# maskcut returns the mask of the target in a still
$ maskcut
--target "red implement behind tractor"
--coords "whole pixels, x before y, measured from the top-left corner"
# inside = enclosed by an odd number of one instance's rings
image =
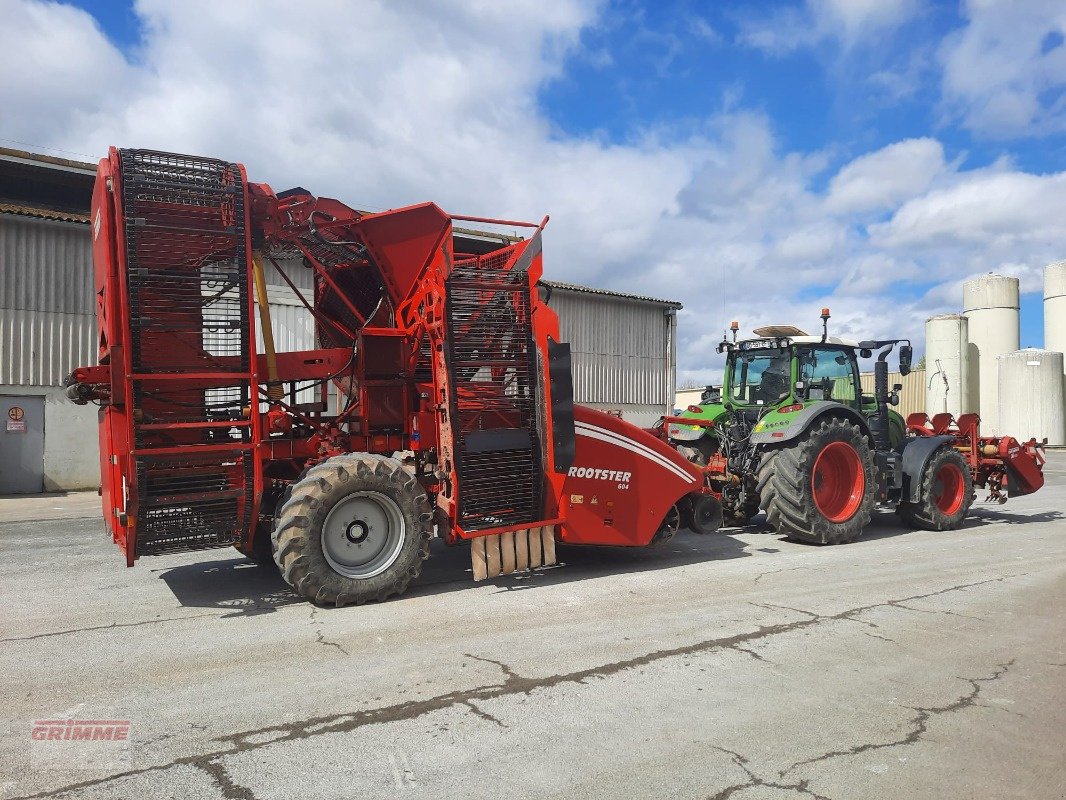
[[[258,558],[273,558],[292,587],[315,603],[343,605],[402,593],[419,573],[434,534],[452,546],[470,541],[475,579],[555,562],[555,543],[642,546],[671,537],[692,501],[707,492],[701,471],[667,444],[631,424],[573,403],[569,346],[559,341],[558,318],[541,297],[543,225],[506,222],[530,230],[529,238],[464,251],[452,228],[455,218],[431,203],[368,215],[298,188],[279,193],[248,180],[241,164],[151,151],[112,149],[99,166],[91,209],[100,364],[75,370],[67,384],[71,400],[99,403],[103,518],[130,566],[143,555],[231,546]],[[314,318],[318,350],[275,353],[263,262],[270,262]],[[276,256],[297,252],[314,277],[313,296],[305,296]],[[257,349],[257,314],[263,346]]]

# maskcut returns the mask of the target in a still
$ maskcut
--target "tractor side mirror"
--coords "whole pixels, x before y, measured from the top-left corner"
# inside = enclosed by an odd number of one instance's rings
[[[867,348],[862,348],[859,352],[860,358],[868,358],[872,357],[872,350]]]
[[[911,372],[911,368],[913,353],[913,348],[909,345],[901,345],[899,353],[899,368],[901,375],[907,375]]]

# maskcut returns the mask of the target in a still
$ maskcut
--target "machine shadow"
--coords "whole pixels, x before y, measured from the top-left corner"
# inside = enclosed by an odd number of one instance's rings
[[[752,556],[753,552],[777,552],[786,547],[821,546],[785,541],[768,528],[760,514],[750,525],[722,529],[721,533],[703,536],[684,530],[669,542],[646,548],[557,545],[559,565],[534,572],[517,573],[488,580],[484,584],[503,592],[518,591],[615,575],[621,575]],[[239,556],[165,568],[158,573],[181,606],[232,611],[221,618],[226,619],[272,613],[285,606],[307,602],[287,585],[273,565],[261,565]],[[432,543],[432,553],[419,579],[403,597],[429,596],[473,588],[468,547],[448,547],[435,538]],[[961,528],[976,530],[991,524],[1017,524],[1047,522],[1066,518],[1066,514],[1056,510],[1023,515],[992,508],[977,507]],[[871,523],[858,541],[841,547],[861,547],[864,542],[909,535],[933,535],[937,533],[909,528],[894,513],[883,511],[874,514]],[[731,534],[765,534],[765,543],[740,540]]]
[[[483,585],[495,586],[500,591],[515,591],[606,576],[665,569],[692,564],[750,556],[747,544],[728,535],[699,536],[682,530],[673,540],[650,548],[574,546],[558,545],[559,565],[533,572],[517,573],[488,580]],[[239,556],[161,569],[158,574],[181,606],[227,610],[234,613],[223,615],[224,619],[271,613],[285,606],[307,602],[287,585],[275,567],[257,564],[249,559]],[[465,546],[449,547],[435,539],[421,576],[403,597],[428,596],[472,588],[469,548]]]
[[[303,598],[295,593],[282,578],[277,568],[272,565],[262,565],[237,554],[235,557],[188,564],[160,570],[158,576],[167,586],[181,606],[227,610],[234,612],[221,618],[245,617],[274,612],[284,606],[305,602]]]

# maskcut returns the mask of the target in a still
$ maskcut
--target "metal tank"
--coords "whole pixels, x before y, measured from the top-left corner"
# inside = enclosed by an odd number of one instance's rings
[[[1062,400],[1064,388],[1063,353],[1029,348],[998,356],[999,394],[999,419],[1001,427],[1012,436],[1023,441],[1034,436],[1038,441],[1046,439],[1049,445],[1066,445],[1066,422]]]
[[[997,356],[1019,350],[1020,344],[1019,309],[1019,278],[990,274],[965,282],[963,292],[964,314],[968,319],[968,333],[972,354],[976,349],[977,363],[970,359],[970,369],[977,372],[978,396],[973,398],[974,410],[981,415],[981,430],[984,435],[1015,434],[1000,425],[998,392],[999,386]]]
[[[1044,272],[1044,349],[1051,351],[1066,353],[1066,261],[1059,261],[1046,266]],[[1065,415],[1066,413],[1066,390],[1062,399]]]
[[[974,411],[970,393],[968,319],[960,314],[945,314],[929,318],[926,322],[926,376],[925,411],[930,415],[947,412],[956,416]]]
[[[1044,348],[1050,351],[1066,352],[1066,261],[1059,261],[1046,266],[1044,272]]]

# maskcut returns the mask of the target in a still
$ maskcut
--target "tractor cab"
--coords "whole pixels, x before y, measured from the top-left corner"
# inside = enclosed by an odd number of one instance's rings
[[[762,338],[738,342],[729,351],[722,394],[724,403],[731,408],[752,408],[761,410],[811,401],[834,401],[859,410],[861,402],[859,375],[855,345],[833,337],[821,338],[803,334],[794,336]]]

